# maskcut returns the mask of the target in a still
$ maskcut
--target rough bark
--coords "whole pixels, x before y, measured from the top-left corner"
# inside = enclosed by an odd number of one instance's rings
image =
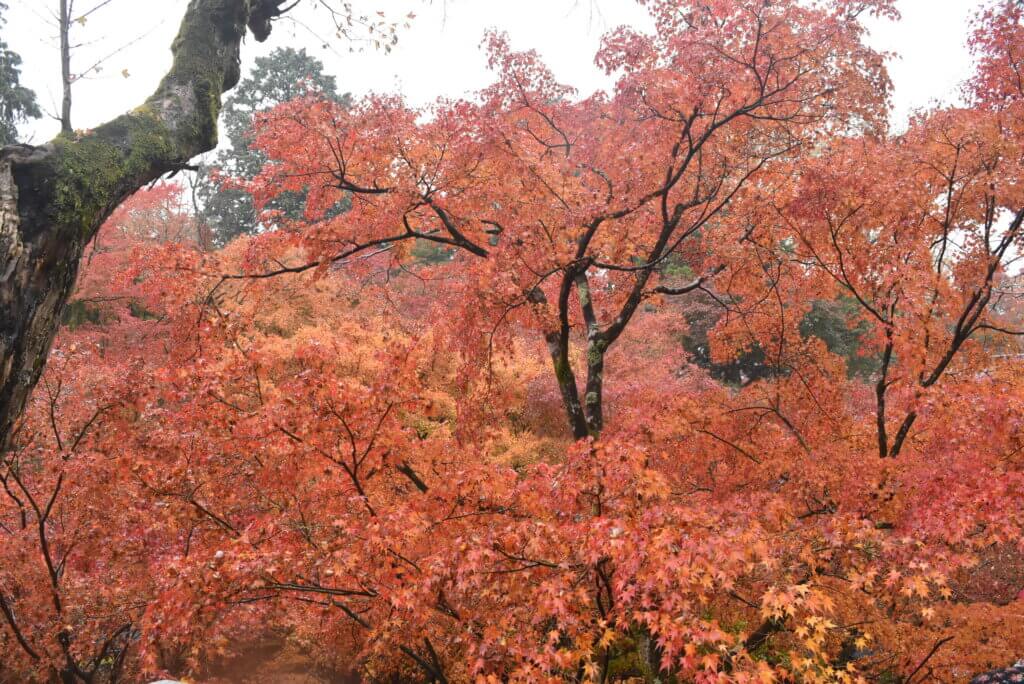
[[[61,135],[43,146],[10,146],[0,150],[0,448],[7,448],[12,432],[43,369],[66,302],[73,287],[84,248],[117,205],[137,189],[168,172],[181,168],[189,159],[216,146],[221,95],[238,82],[240,45],[248,26],[259,41],[269,36],[271,19],[280,13],[281,0],[191,0],[172,50],[174,63],[154,94],[139,107],[89,131]]]

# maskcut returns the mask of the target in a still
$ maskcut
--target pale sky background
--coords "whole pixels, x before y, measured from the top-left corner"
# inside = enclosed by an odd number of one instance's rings
[[[410,28],[401,31],[399,42],[390,55],[336,38],[328,16],[314,8],[314,0],[303,0],[292,21],[279,22],[267,44],[258,44],[250,37],[243,49],[243,73],[251,67],[255,57],[280,46],[304,47],[323,61],[327,72],[336,75],[340,90],[359,96],[371,91],[402,92],[412,104],[427,104],[439,96],[459,97],[487,85],[491,79],[480,44],[485,31],[493,26],[509,33],[515,49],[536,49],[560,80],[586,93],[610,84],[592,60],[603,33],[622,24],[646,26],[646,13],[632,0],[400,0],[352,0],[356,10],[371,14],[382,8],[388,17],[401,21],[410,12],[417,14]],[[75,128],[89,128],[139,104],[154,89],[170,62],[169,47],[188,1],[184,0],[114,0],[74,29],[73,40],[89,43],[75,52],[73,70],[82,69],[122,47],[104,63],[103,72],[75,85],[72,118]],[[965,44],[969,19],[979,0],[897,0],[903,18],[899,23],[871,21],[871,45],[901,55],[888,64],[895,86],[894,122],[899,128],[909,113],[937,100],[954,101],[958,84],[971,74],[971,60]],[[35,90],[44,109],[52,111],[59,107],[60,81],[56,31],[51,18],[58,0],[7,0],[11,7],[3,38],[24,57],[23,82]],[[60,129],[55,121],[45,119],[23,129],[36,144],[49,139]],[[76,12],[98,5],[100,0],[76,0]]]

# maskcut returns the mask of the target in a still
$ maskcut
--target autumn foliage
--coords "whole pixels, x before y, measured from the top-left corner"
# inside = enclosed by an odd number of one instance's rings
[[[174,184],[139,192],[111,218],[96,240],[42,383],[0,468],[0,681],[107,682],[165,674],[205,680],[252,641],[268,637],[296,645],[322,670],[370,681],[956,682],[1024,656],[1021,556],[1024,545],[1024,378],[1021,374],[1020,258],[1024,215],[1024,37],[1020,3],[1000,0],[982,8],[972,29],[978,74],[964,86],[967,106],[919,112],[905,130],[891,131],[884,56],[865,46],[864,15],[896,16],[890,0],[646,0],[653,32],[613,31],[595,58],[616,80],[611,91],[582,97],[498,33],[485,40],[496,82],[475,97],[416,110],[396,96],[373,96],[350,105],[311,94],[259,115],[252,144],[271,160],[254,180],[220,179],[255,196],[263,230],[215,252]],[[282,193],[305,193],[306,213],[297,219],[271,209]],[[703,362],[683,348],[708,315]],[[840,311],[827,334],[813,327],[823,311]],[[707,366],[739,368],[724,382]],[[842,353],[832,341],[843,335],[857,347]],[[993,576],[1016,567],[998,592]]]

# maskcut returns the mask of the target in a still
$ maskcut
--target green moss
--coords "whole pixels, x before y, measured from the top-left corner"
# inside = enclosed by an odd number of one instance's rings
[[[692,280],[695,275],[693,269],[677,254],[673,254],[665,261],[661,271],[663,276],[667,278],[687,280]]]
[[[892,670],[886,670],[879,674],[877,680],[879,684],[900,684],[902,681],[902,677],[897,673]]]
[[[97,217],[102,216],[140,183],[151,177],[153,167],[166,165],[173,156],[173,145],[167,130],[155,116],[143,109],[121,116],[92,133],[74,141],[66,136],[55,139],[54,202],[56,223],[65,228],[79,231],[88,239],[96,228]]]
[[[602,361],[604,353],[608,350],[608,341],[599,338],[588,345],[587,354],[587,361],[589,366],[593,367],[599,365]]]
[[[429,417],[413,414],[408,414],[408,424],[413,429],[420,440],[425,440],[429,438],[448,421],[444,420],[434,420]]]
[[[111,203],[118,186],[122,182],[121,167],[122,161],[120,152],[115,146],[90,138],[73,142],[59,137],[55,143],[58,149],[58,167],[56,176],[54,206],[58,225],[76,229],[84,233],[94,228],[94,222],[105,206]]]
[[[792,663],[788,652],[783,650],[778,650],[772,647],[772,639],[767,639],[761,643],[758,647],[750,651],[750,656],[756,660],[761,660],[773,666],[780,666],[787,669],[792,668]]]
[[[76,300],[68,303],[62,313],[62,323],[66,326],[73,330],[87,323],[98,324],[102,322],[102,314],[101,310],[95,307],[91,307],[87,303],[80,300]]]
[[[150,311],[142,304],[133,300],[129,302],[129,312],[132,317],[143,320],[156,320],[160,317],[155,313]]]
[[[571,368],[568,362],[557,357],[554,361],[554,368],[556,377],[560,384],[565,384],[571,381]]]
[[[642,660],[636,650],[634,649],[629,651],[622,653],[611,659],[608,666],[608,680],[613,681],[617,681],[629,678],[643,678],[644,672]]]
[[[248,11],[246,4],[227,0],[207,0],[199,11],[188,12],[172,45],[174,60],[173,69],[162,82],[154,99],[165,93],[173,99],[178,96],[176,90],[186,84],[192,91],[196,110],[194,116],[190,117],[191,128],[179,132],[185,147],[191,147],[197,140],[216,146],[216,126],[221,107],[221,93],[237,83],[240,76],[237,55],[237,49],[240,39],[244,35]]]
[[[737,635],[747,632],[750,626],[749,622],[747,620],[740,619],[730,622],[724,622],[720,624],[721,628],[725,631],[732,634]]]
[[[677,680],[672,676],[661,673],[651,663],[651,641],[649,637],[635,630],[630,636],[618,639],[610,648],[607,677],[609,682],[640,679],[644,682],[650,684],[673,683]]]
[[[455,254],[455,249],[441,244],[417,238],[411,251],[411,255],[417,259],[421,263],[429,265],[444,263],[451,261]]]

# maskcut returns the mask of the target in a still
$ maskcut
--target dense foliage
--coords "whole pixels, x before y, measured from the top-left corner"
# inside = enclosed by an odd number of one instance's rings
[[[1024,654],[1020,599],[1024,517],[1024,382],[1020,369],[1019,261],[1024,210],[1021,5],[1002,1],[982,9],[972,30],[978,75],[964,88],[971,106],[923,112],[898,135],[887,130],[889,83],[881,56],[864,45],[863,14],[895,15],[889,0],[647,0],[655,31],[609,33],[596,60],[617,79],[612,91],[582,98],[498,33],[486,40],[496,82],[471,101],[444,101],[423,112],[387,95],[346,103],[305,93],[257,116],[251,144],[267,161],[258,173],[223,178],[224,187],[249,193],[264,231],[212,252],[174,185],[139,192],[110,219],[96,239],[44,379],[0,469],[0,679],[99,682],[163,673],[204,678],[255,639],[287,640],[323,669],[372,681],[922,682],[959,681]],[[302,214],[281,210],[278,199],[303,193]]]

